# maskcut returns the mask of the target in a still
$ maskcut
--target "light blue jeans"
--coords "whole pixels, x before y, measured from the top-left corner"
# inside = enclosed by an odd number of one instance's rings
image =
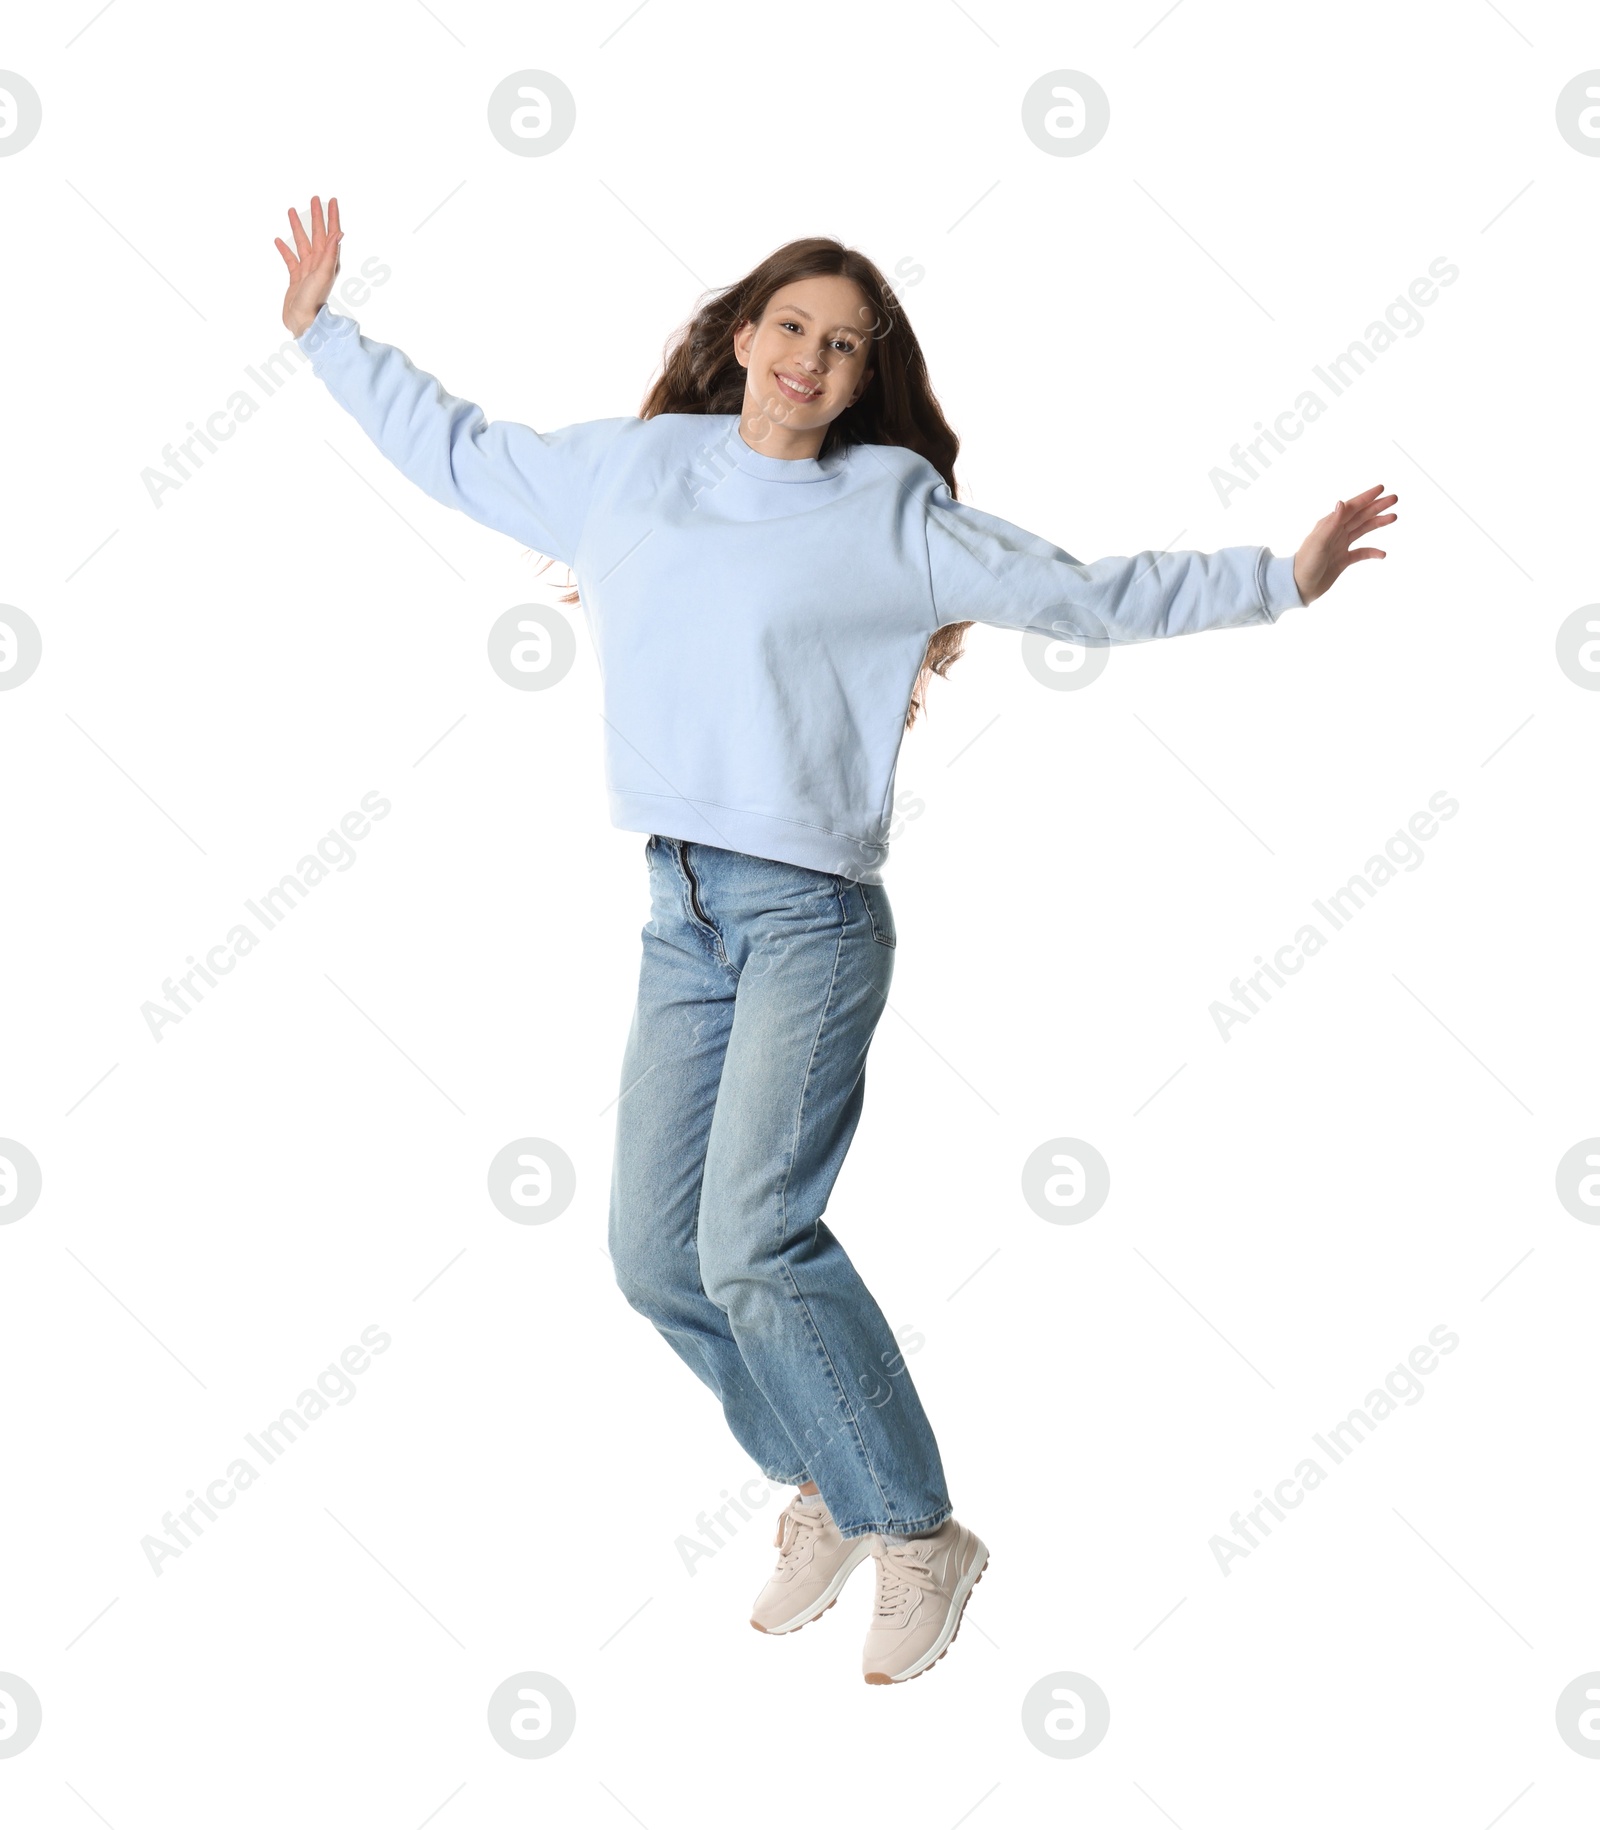
[[[608,1235],[618,1286],[721,1402],[731,1432],[772,1482],[815,1480],[842,1535],[927,1531],[952,1514],[938,1448],[893,1332],[822,1214],[862,1114],[867,1052],[891,984],[896,934],[883,887],[705,844],[652,835],[645,846],[651,895],[637,999],[621,1073]],[[917,1224],[910,1207],[882,1218],[904,1238]]]

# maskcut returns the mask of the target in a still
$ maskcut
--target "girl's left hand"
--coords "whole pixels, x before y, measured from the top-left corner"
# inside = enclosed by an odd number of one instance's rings
[[[1294,580],[1304,603],[1308,604],[1325,593],[1349,565],[1361,560],[1387,557],[1383,550],[1370,547],[1349,551],[1350,542],[1374,528],[1394,522],[1397,515],[1378,513],[1398,500],[1396,493],[1380,497],[1381,483],[1351,499],[1338,501],[1334,510],[1318,522],[1294,555]]]
[[[331,197],[325,223],[320,196],[314,196],[311,203],[312,232],[308,235],[295,209],[288,212],[296,247],[293,253],[280,237],[274,241],[288,269],[289,280],[282,311],[283,323],[297,339],[304,334],[329,296],[339,269],[342,236],[337,199]]]

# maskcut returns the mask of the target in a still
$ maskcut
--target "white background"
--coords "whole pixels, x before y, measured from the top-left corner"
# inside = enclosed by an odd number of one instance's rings
[[[1254,3],[1035,5],[517,7],[474,0],[289,8],[83,3],[13,11],[0,58],[40,92],[43,131],[0,169],[7,269],[4,599],[40,625],[43,665],[0,705],[8,857],[1,1130],[39,1158],[43,1199],[0,1235],[6,1486],[0,1662],[42,1697],[40,1738],[0,1772],[0,1806],[17,1825],[642,1823],[655,1830],[795,1812],[910,1824],[1351,1822],[1564,1826],[1592,1818],[1600,1771],[1556,1734],[1556,1696],[1600,1661],[1594,1554],[1595,1285],[1600,1237],[1556,1200],[1557,1160],[1596,1131],[1593,794],[1599,701],[1557,668],[1555,630],[1594,598],[1596,161],[1557,134],[1556,95],[1600,58],[1592,13],[1575,3],[1399,4],[1374,15]],[[894,272],[961,446],[961,496],[1090,558],[1151,547],[1296,546],[1337,498],[1383,482],[1401,517],[1327,597],[1266,627],[1122,649],[1086,691],[1048,692],[1023,667],[1019,638],[978,626],[899,763],[913,806],[887,867],[900,941],[861,1126],[828,1215],[913,1356],[960,1515],[993,1551],[957,1643],[922,1683],[869,1691],[858,1674],[869,1574],[814,1628],[773,1639],[748,1628],[783,1492],[689,1576],[676,1540],[754,1474],[708,1393],[616,1290],[603,1248],[614,1100],[647,909],[642,837],[608,826],[593,649],[552,692],[514,692],[486,662],[493,619],[543,593],[534,558],[408,485],[303,370],[157,508],[140,475],[284,341],[277,236],[315,190],[342,200],[346,274],[375,255],[392,275],[355,316],[490,414],[546,427],[637,410],[674,326],[786,239],[834,233]],[[337,873],[158,1044],[140,1010],[372,789],[394,808]],[[139,1545],[373,1323],[393,1340],[336,1407],[157,1578]],[[1208,1009],[1442,789],[1460,813],[1260,1014],[1222,1041]],[[1226,1576],[1208,1545],[1442,1323],[1461,1340],[1402,1408]],[[1274,466],[1223,506],[1210,475],[1443,255],[1461,275]],[[514,158],[486,129],[490,90],[524,68],[555,71],[577,96],[577,131],[549,158]],[[548,1226],[512,1225],[486,1196],[489,1160],[525,1135],[555,1139],[577,1166],[577,1198]],[[1023,93],[1055,69],[1088,71],[1111,97],[1111,131],[1084,157],[1047,157],[1021,131]],[[1059,1136],[1090,1140],[1111,1165],[1111,1198],[1085,1224],[1048,1225],[1022,1199],[1022,1162]],[[1057,1671],[1089,1675],[1110,1697],[1111,1732],[1087,1757],[1047,1759],[1022,1732],[1024,1694]],[[553,1758],[513,1760],[486,1731],[489,1693],[529,1669],[571,1689],[578,1729]]]

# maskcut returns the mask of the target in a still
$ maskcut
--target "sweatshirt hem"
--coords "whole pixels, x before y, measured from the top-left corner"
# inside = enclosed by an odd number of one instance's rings
[[[889,845],[774,816],[675,795],[609,789],[608,793],[612,825],[620,829],[661,835],[784,862],[871,885],[880,884]]]

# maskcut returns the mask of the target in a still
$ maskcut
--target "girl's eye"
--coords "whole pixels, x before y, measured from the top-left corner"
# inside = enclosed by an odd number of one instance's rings
[[[835,347],[841,349],[842,353],[849,354],[854,352],[857,346],[852,342],[846,339],[832,339]],[[801,327],[793,321],[783,321],[779,327],[799,331]]]

